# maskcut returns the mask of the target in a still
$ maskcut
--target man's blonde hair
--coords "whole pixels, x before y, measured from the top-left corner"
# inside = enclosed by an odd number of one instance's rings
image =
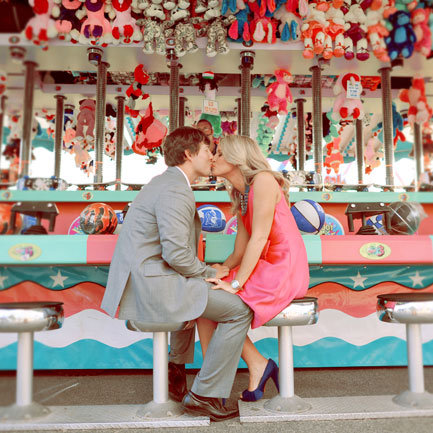
[[[286,200],[289,204],[289,183],[280,172],[273,171],[257,143],[247,136],[228,135],[221,139],[219,145],[220,149],[225,160],[233,165],[238,166],[242,174],[247,185],[251,185],[255,176],[261,172],[268,172],[272,174],[282,189]],[[232,205],[232,213],[234,214],[240,209],[240,197],[239,192],[230,184],[228,189],[231,197]]]

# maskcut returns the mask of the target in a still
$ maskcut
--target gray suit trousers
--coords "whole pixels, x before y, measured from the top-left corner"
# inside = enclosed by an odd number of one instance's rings
[[[209,288],[207,307],[201,316],[219,323],[218,324],[207,350],[202,367],[195,379],[191,390],[200,396],[211,397],[228,398],[230,395],[244,343],[253,315],[251,309],[242,301],[240,297],[222,290],[214,290]],[[182,331],[171,334],[170,361],[178,363],[188,363],[192,361],[194,346],[194,330]]]

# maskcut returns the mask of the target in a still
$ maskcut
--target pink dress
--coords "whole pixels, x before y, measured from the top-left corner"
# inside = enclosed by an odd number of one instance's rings
[[[295,298],[303,298],[308,290],[309,278],[309,270],[306,250],[300,232],[282,192],[281,198],[276,207],[269,237],[256,266],[243,288],[238,294],[241,298],[254,312],[254,316],[251,327],[256,328],[262,325],[274,317],[280,312]],[[248,196],[248,205],[246,214],[241,217],[247,231],[251,235],[252,230],[254,193],[252,184]],[[235,267],[225,279],[230,282],[235,277],[239,267]]]

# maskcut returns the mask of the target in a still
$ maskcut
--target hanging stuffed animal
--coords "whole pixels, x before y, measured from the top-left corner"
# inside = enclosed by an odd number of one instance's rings
[[[364,61],[369,58],[367,35],[366,16],[363,10],[359,4],[355,3],[350,6],[349,10],[345,15],[345,21],[346,21],[344,34],[345,40],[345,49],[344,58],[351,61],[355,56],[354,49],[356,49],[356,60]]]
[[[77,117],[76,138],[75,136],[76,141],[81,141],[85,140],[88,144],[89,143],[94,140],[94,132],[95,116],[96,104],[95,100],[91,99],[85,99],[80,101],[79,113]],[[84,128],[86,128],[86,132],[84,134]]]
[[[401,101],[409,103],[408,118],[409,123],[412,125],[416,122],[417,123],[428,126],[431,117],[433,112],[427,101],[425,90],[425,85],[424,78],[417,74],[412,80],[412,84],[410,88],[401,90],[399,94],[399,97]]]
[[[212,57],[216,56],[218,54],[226,54],[230,51],[227,42],[227,28],[230,24],[234,22],[236,18],[231,14],[228,18],[217,18],[211,22],[207,30],[207,38],[206,52],[207,56]]]
[[[344,160],[339,148],[341,140],[341,137],[335,137],[331,142],[326,145],[327,149],[327,154],[325,158],[324,165],[327,169],[327,174],[331,173],[332,168],[337,175],[339,171],[340,164],[344,163]]]
[[[300,39],[302,21],[300,16],[294,12],[288,11],[285,7],[281,6],[279,9],[274,12],[273,17],[279,21],[278,29],[280,34],[280,40],[283,42],[294,41]]]
[[[149,94],[143,92],[142,87],[147,84],[149,80],[149,76],[142,63],[136,66],[134,73],[134,82],[127,88],[126,95],[128,98],[125,105],[125,112],[133,117],[138,117],[139,111],[135,109],[136,102],[139,98],[143,99],[147,99],[149,96]]]
[[[142,34],[139,28],[136,24],[136,20],[131,15],[131,6],[132,0],[112,0],[112,6],[115,10],[116,16],[112,24],[112,29],[113,43],[115,44],[121,42],[128,44],[132,42],[136,43],[142,40]]]
[[[51,12],[54,5],[54,0],[29,0],[29,4],[33,9],[35,16],[31,18],[27,23],[24,31],[25,37],[36,45],[40,45],[44,50],[48,49],[47,43],[50,38],[55,38],[57,35],[56,23],[51,17]]]
[[[377,133],[375,132],[372,137],[368,140],[364,151],[365,173],[370,174],[373,169],[379,167],[381,163],[381,159],[385,156],[382,150],[382,144],[377,137]]]
[[[4,71],[0,70],[0,96],[4,94],[5,94],[7,86],[6,85],[7,79],[7,75]]]
[[[75,35],[77,41],[80,28],[80,21],[76,15],[76,11],[81,7],[82,3],[80,0],[54,0],[55,4],[52,11],[52,16],[56,19],[55,23],[58,34],[58,38],[62,40],[70,41],[73,35]]]
[[[309,11],[307,17],[305,18],[301,27],[301,38],[304,43],[303,57],[307,59],[312,59],[315,54],[320,54],[324,51],[325,33],[327,25],[326,17],[324,12],[318,9],[316,3],[308,3],[308,9]]]
[[[432,33],[429,26],[429,21],[431,10],[429,9],[421,9],[419,8],[412,11],[411,16],[413,27],[414,32],[416,36],[416,41],[414,45],[414,49],[419,52],[426,57],[430,55],[432,48]]]
[[[385,42],[385,38],[389,35],[389,31],[386,27],[385,22],[383,18],[383,10],[368,10],[366,14],[367,38],[372,48],[374,54],[376,58],[384,62],[388,62],[390,60],[387,51]]]
[[[289,84],[292,80],[292,76],[289,71],[283,69],[279,69],[274,72],[277,81],[269,85],[266,89],[267,96],[267,100],[270,110],[279,112],[277,114],[288,114],[288,102],[292,104],[293,98],[290,89]]]
[[[385,41],[390,59],[393,60],[402,55],[405,58],[409,58],[413,52],[416,38],[411,21],[410,13],[402,11],[397,11],[389,16],[388,19],[387,26],[390,32]]]
[[[341,74],[338,78],[333,90],[334,94],[337,95],[333,105],[333,114],[332,116],[334,120],[339,120],[343,119],[347,120],[356,119],[362,119],[364,115],[363,105],[360,99],[360,95],[362,90],[360,77],[356,74],[350,73],[345,74]],[[347,94],[348,85],[349,83],[353,86],[357,86],[358,93],[357,97],[349,98]]]
[[[87,12],[87,18],[82,22],[81,27],[79,42],[83,44],[88,44],[105,46],[113,41],[111,23],[104,17],[105,7],[105,0],[85,0],[84,5],[84,10],[78,11],[77,15],[80,19],[84,17]]]

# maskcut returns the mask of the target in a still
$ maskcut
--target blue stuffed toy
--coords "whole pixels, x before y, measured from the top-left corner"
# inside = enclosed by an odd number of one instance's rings
[[[390,32],[385,41],[390,59],[393,60],[401,55],[405,58],[409,58],[412,54],[414,50],[414,45],[416,41],[416,37],[411,22],[411,17],[410,13],[402,11],[398,11],[388,17],[387,27]]]

